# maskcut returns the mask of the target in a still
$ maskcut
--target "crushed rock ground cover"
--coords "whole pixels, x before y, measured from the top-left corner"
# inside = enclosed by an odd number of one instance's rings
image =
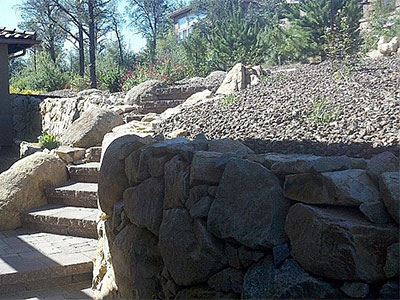
[[[235,100],[228,104],[216,100],[197,106],[185,109],[180,113],[166,120],[159,125],[158,131],[165,134],[178,129],[185,129],[191,138],[202,133],[209,139],[231,138],[240,140],[257,152],[299,153],[323,155],[344,155],[368,158],[375,154],[390,150],[398,156],[400,152],[400,55],[373,60],[365,60],[350,67],[327,62],[316,65],[299,65],[288,67],[296,70],[287,72],[285,68],[268,70],[268,74],[259,85],[251,87],[235,94]],[[312,116],[314,111],[314,115],[322,113],[333,120],[318,123]],[[322,110],[316,109],[316,103],[324,103]]]

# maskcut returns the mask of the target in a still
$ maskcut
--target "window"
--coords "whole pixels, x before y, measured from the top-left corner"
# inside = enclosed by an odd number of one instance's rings
[[[180,29],[184,27],[187,27],[188,23],[187,25],[187,19],[185,15],[184,17],[182,17],[177,20],[179,30]]]

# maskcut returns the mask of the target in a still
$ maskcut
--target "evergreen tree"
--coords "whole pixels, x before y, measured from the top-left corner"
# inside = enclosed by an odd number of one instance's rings
[[[225,7],[226,17],[219,21],[217,21],[211,36],[211,41],[212,59],[214,64],[217,69],[229,69],[237,63],[241,62],[245,64],[257,64],[261,62],[264,49],[260,34],[261,33],[261,29],[257,21],[252,22],[246,19],[243,9],[241,0],[234,0],[227,2]]]

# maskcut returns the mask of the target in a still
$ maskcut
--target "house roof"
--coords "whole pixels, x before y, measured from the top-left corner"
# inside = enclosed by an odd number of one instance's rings
[[[0,27],[0,44],[8,44],[8,55],[13,54],[26,49],[32,46],[40,43],[35,32],[22,31],[15,29],[9,29],[5,27]]]
[[[187,6],[185,7],[184,7],[180,9],[173,11],[169,16],[170,18],[174,18],[180,15],[188,12],[192,10],[192,6]]]

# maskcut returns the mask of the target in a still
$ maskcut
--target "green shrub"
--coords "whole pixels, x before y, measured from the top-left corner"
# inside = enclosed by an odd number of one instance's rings
[[[338,110],[334,111],[328,109],[326,105],[326,98],[324,98],[320,101],[318,101],[316,96],[314,96],[312,102],[312,110],[308,117],[307,116],[306,121],[315,123],[316,124],[328,123],[333,122],[337,120],[339,116],[339,112]]]
[[[122,79],[123,75],[123,73],[118,69],[112,69],[107,71],[106,71],[99,76],[99,80],[102,88],[110,92],[119,92],[120,90],[120,83]]]
[[[46,133],[48,132],[43,132],[41,136],[38,139],[40,145],[42,149],[46,149],[51,150],[56,148],[60,145],[60,141],[52,134]]]
[[[54,63],[47,52],[41,51],[36,55],[36,59],[32,56],[27,67],[22,70],[19,74],[11,78],[11,84],[14,88],[22,90],[36,90],[51,91],[64,89],[69,79],[68,73],[63,70],[60,62]]]
[[[391,39],[397,36],[400,40],[400,14],[396,14],[395,7],[395,0],[388,0],[386,4],[381,3],[381,1],[374,1],[373,13],[369,19],[369,30],[364,33],[363,37],[364,39],[363,52],[368,52],[372,50],[376,50],[378,41],[381,36],[384,36],[387,40]]]
[[[81,91],[90,88],[90,80],[88,76],[80,77],[82,76],[75,74],[77,75],[72,76],[72,77],[70,80],[70,86],[73,90],[77,91]]]
[[[22,90],[13,86],[10,86],[10,94],[14,94],[31,95],[39,95],[45,93],[45,91],[35,90]]]
[[[232,93],[226,96],[221,100],[221,104],[224,106],[228,106],[233,104],[239,102],[239,98],[238,98]]]

